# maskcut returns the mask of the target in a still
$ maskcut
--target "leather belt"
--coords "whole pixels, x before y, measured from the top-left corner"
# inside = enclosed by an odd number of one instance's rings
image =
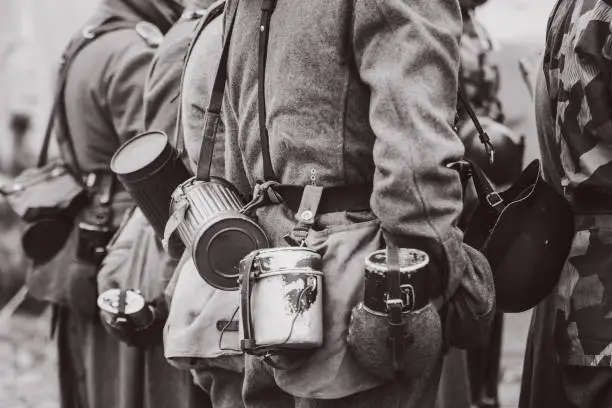
[[[370,185],[354,185],[352,186],[347,186],[325,187],[323,191],[317,213],[321,214],[345,211],[365,211],[370,210],[370,197],[372,193],[372,189]],[[294,212],[298,211],[304,190],[304,186],[282,185],[275,185],[270,187],[272,189],[281,196],[284,204]]]
[[[575,213],[586,214],[612,214],[612,192],[609,193],[592,189],[594,188],[579,187],[566,196],[571,206]]]

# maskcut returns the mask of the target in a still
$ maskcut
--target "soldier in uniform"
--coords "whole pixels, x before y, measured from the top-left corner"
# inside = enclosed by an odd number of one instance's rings
[[[98,275],[99,294],[111,288],[138,289],[149,304],[153,305],[160,320],[166,319],[168,306],[165,301],[164,290],[177,265],[165,252],[153,229],[140,211],[136,210],[114,241]],[[184,2],[185,9],[180,18],[164,36],[152,59],[144,90],[144,130],[163,131],[175,142],[173,137],[177,120],[179,88],[185,55],[195,27],[211,2],[210,0]],[[169,365],[164,356],[161,326],[156,324],[147,335],[147,344],[131,344],[125,337],[108,330],[113,335],[133,346],[121,348],[121,360],[132,362],[132,366],[125,367],[120,374],[121,380],[141,389],[139,407],[191,407],[204,408],[210,406],[208,395],[194,383],[189,372],[179,370]]]
[[[197,384],[209,393],[214,408],[238,408],[244,406],[241,394],[243,382],[244,358],[236,342],[233,346],[234,350],[218,350],[220,331],[215,324],[199,325],[203,322],[216,323],[220,314],[230,318],[237,304],[237,292],[223,292],[210,286],[199,277],[188,254],[184,254],[172,282],[170,311],[165,338],[165,354],[168,360],[180,368],[191,371]],[[177,143],[191,169],[195,173],[202,140],[202,129],[204,125],[204,115],[212,89],[212,84],[221,53],[224,1],[217,1],[210,6],[193,32],[190,46],[186,54],[180,93],[180,122],[177,128]],[[223,177],[224,172],[224,128],[221,124],[216,134],[211,175]],[[224,334],[223,343],[228,344],[228,339],[237,339],[237,332]],[[291,402],[287,399],[280,406],[291,406]],[[201,317],[217,315],[215,319]]]
[[[462,207],[460,178],[445,165],[463,155],[463,145],[451,127],[455,116],[461,18],[458,2],[442,0],[381,2],[333,0],[310,2],[286,0],[260,2],[231,0],[226,9],[226,36],[233,25],[228,61],[228,77],[223,116],[226,129],[226,177],[247,196],[258,181],[268,180],[271,171],[279,183],[297,186],[315,186],[369,190],[366,210],[346,211],[363,205],[340,196],[316,217],[315,231],[306,238],[325,254],[323,262],[338,262],[338,268],[351,262],[356,253],[379,239],[390,245],[427,250],[438,273],[427,275],[434,287],[442,284],[447,295],[453,295],[461,276],[474,272],[490,280],[490,266],[481,254],[464,245],[456,221]],[[246,407],[262,407],[264,398],[293,396],[295,407],[426,407],[434,404],[443,354],[436,355],[434,366],[409,379],[374,379],[357,365],[350,354],[344,354],[339,367],[334,367],[340,354],[331,353],[328,361],[322,360],[311,370],[283,371],[270,367],[254,356],[246,355],[243,397]],[[257,219],[274,246],[287,246],[283,238],[292,227],[297,209],[284,202],[257,209]],[[268,53],[258,53],[258,33],[264,33],[270,12]],[[265,76],[258,78],[258,60],[265,58]],[[262,144],[263,134],[269,134],[269,147]],[[342,353],[342,342],[330,346]],[[445,332],[452,342],[458,332]],[[264,83],[265,93],[258,95],[258,87]],[[438,340],[434,337],[428,339],[433,346]],[[265,105],[265,116],[258,112]],[[343,198],[347,208],[339,207]],[[344,311],[329,311],[337,316]],[[235,23],[231,17],[236,8]]]
[[[531,341],[537,349],[531,355],[530,383],[522,382],[521,407],[552,406],[587,408],[608,407],[612,405],[612,321],[610,317],[610,269],[612,242],[610,231],[612,224],[612,165],[610,143],[611,113],[610,90],[612,6],[609,1],[589,0],[581,1],[559,0],[549,20],[542,68],[536,90],[536,116],[544,174],[548,182],[564,195],[574,210],[576,231],[569,256],[554,293],[537,308],[530,330]],[[553,348],[555,357],[545,352]]]
[[[109,171],[110,159],[119,145],[143,130],[143,90],[149,64],[163,32],[167,31],[180,14],[182,7],[170,0],[102,0],[96,12],[73,38],[71,44],[86,39],[90,40],[69,62],[66,82],[60,101],[60,121],[59,132],[70,135],[73,142],[73,155],[62,154],[67,158],[74,157],[73,167],[80,167],[90,189],[97,192],[89,205],[77,218],[75,225],[82,223],[92,224],[101,231],[116,229],[124,212],[131,204],[129,197]],[[50,262],[34,269],[28,278],[29,291],[36,297],[51,302],[54,306],[54,324],[58,347],[61,400],[62,407],[133,407],[134,396],[128,384],[121,384],[117,375],[120,365],[119,343],[106,333],[99,320],[96,302],[97,295],[96,276],[99,267],[98,252],[95,258],[84,259],[78,248],[80,244],[86,244],[84,235],[76,227],[64,250]],[[102,249],[105,242],[99,241],[95,244]]]

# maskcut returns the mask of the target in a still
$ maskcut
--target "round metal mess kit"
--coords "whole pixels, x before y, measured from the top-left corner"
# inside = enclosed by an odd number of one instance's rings
[[[176,154],[169,142],[168,136],[164,133],[159,131],[152,131],[142,133],[126,142],[119,148],[112,158],[110,166],[112,171],[114,172],[138,205],[160,239],[164,237],[164,229],[169,217],[169,210],[171,195],[178,185],[190,177],[190,173]],[[169,248],[169,254],[174,257],[179,257],[184,247],[180,241],[175,246]]]
[[[311,249],[299,247],[284,247],[259,250],[253,262],[251,273],[253,283],[251,288],[250,299],[246,300],[251,309],[251,325],[257,349],[273,351],[309,349],[322,346],[323,340],[323,274],[321,270],[321,256]],[[242,321],[240,327],[240,337],[244,340],[244,325],[250,323]],[[241,305],[246,303],[242,300]]]
[[[137,292],[133,290],[126,289],[123,310],[121,311],[121,289],[109,289],[98,296],[97,302],[98,306],[102,313],[103,317],[108,324],[114,327],[116,326],[118,317],[126,320],[120,323],[127,323],[136,330],[148,327],[154,321],[154,313],[146,303],[144,298]]]
[[[247,216],[240,213],[243,203],[234,187],[228,182],[220,178],[212,177],[207,182],[192,178],[179,185],[172,195],[170,210],[174,213],[182,213],[181,220],[168,239],[170,245],[180,238],[190,252],[196,267],[201,277],[214,287],[223,290],[238,290],[238,268],[240,260],[251,251],[268,246],[268,239],[260,226]]]

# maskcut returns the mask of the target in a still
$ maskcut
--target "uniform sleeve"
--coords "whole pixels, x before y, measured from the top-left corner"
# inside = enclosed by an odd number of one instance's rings
[[[463,145],[451,127],[456,104],[457,76],[459,65],[459,39],[462,27],[459,7],[456,0],[357,0],[355,4],[353,44],[357,68],[362,79],[371,89],[369,119],[376,138],[373,151],[375,169],[371,207],[380,220],[385,240],[398,246],[424,249],[429,254],[433,265],[443,279],[449,278],[445,290],[450,297],[465,269],[474,267],[473,257],[469,257],[462,243],[462,234],[455,224],[462,209],[462,193],[458,174],[444,165],[463,156]],[[488,263],[481,255],[477,260],[478,267],[488,271]]]
[[[122,143],[134,137],[144,129],[143,100],[145,82],[147,77],[154,50],[146,45],[142,39],[129,46],[112,63],[115,65],[108,70],[111,72],[106,93],[106,98],[110,112],[110,116],[119,139]]]

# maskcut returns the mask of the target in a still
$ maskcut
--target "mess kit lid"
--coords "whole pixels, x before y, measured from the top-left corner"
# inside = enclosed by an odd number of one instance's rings
[[[118,314],[120,290],[116,288],[114,289],[109,289],[98,296],[97,303],[99,308],[103,311],[113,314]],[[126,290],[126,299],[125,314],[128,315],[134,314],[140,312],[145,306],[145,299],[139,294],[132,290]]]
[[[195,238],[192,252],[192,256],[198,271],[202,278],[213,287],[224,290],[238,290],[239,264],[241,259],[254,250],[267,247],[269,243],[264,231],[253,220],[239,213],[222,213],[212,218],[200,228]]]
[[[149,177],[159,168],[172,156],[173,150],[169,143],[168,137],[164,132],[158,131],[151,131],[142,133],[126,142],[116,151],[111,160],[110,166],[112,171],[116,174],[123,180],[127,182],[135,182]]]

